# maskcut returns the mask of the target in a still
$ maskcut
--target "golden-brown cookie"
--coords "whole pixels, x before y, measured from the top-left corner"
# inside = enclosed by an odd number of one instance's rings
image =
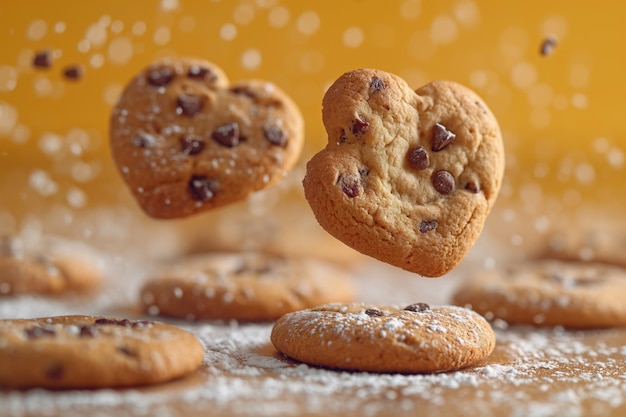
[[[225,252],[192,256],[166,266],[144,285],[141,291],[141,303],[148,313],[194,320],[229,319],[249,321],[267,321],[277,319],[285,313],[329,302],[351,302],[355,292],[351,279],[345,271],[335,265],[319,260],[296,257],[285,257],[257,252],[241,253],[229,253]]]
[[[195,58],[167,58],[152,64],[138,74],[126,87],[112,113],[110,124],[110,143],[114,159],[122,177],[145,212],[155,218],[180,218],[243,199],[252,192],[268,187],[280,180],[298,159],[303,143],[303,121],[298,108],[288,96],[273,83],[259,80],[248,80],[230,84],[225,73],[213,63]]]
[[[59,239],[44,238],[36,242],[26,243],[18,236],[0,235],[0,296],[24,294],[55,294],[67,291],[84,291],[94,287],[100,283],[103,272],[101,261],[88,247],[77,242]]]
[[[481,99],[469,89],[449,81],[434,81],[414,91],[399,77],[379,70],[360,69],[343,74],[328,90],[323,100],[323,121],[328,134],[328,145],[309,161],[303,183],[306,197],[319,223],[332,235],[360,252],[401,268],[429,277],[441,276],[455,267],[473,245],[482,230],[484,222],[499,192],[504,170],[504,153],[500,131],[495,117]]]
[[[620,267],[597,263],[577,262],[544,259],[523,261],[506,267],[477,272],[466,279],[457,290],[453,297],[454,304],[468,306],[488,317],[498,318],[513,324],[529,324],[541,326],[562,326],[570,328],[598,328],[626,326],[626,270]]]
[[[59,316],[54,317],[31,319],[0,319],[0,387],[11,388],[94,388],[117,387],[151,384],[167,381],[190,373],[199,367],[203,359],[203,347],[191,333],[176,327],[155,322],[90,316]]]
[[[278,320],[272,329],[271,340],[278,351],[289,357],[308,364],[332,368],[361,371],[409,373],[447,371],[467,367],[488,357],[495,347],[495,335],[488,322],[475,312],[461,307],[449,306],[431,307],[424,303],[417,303],[406,307],[401,307],[359,304],[331,304],[287,314]]]

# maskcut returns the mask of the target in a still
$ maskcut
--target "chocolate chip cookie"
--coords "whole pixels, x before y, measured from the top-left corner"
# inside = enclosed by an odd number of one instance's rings
[[[272,329],[271,340],[278,351],[293,359],[317,366],[358,371],[412,373],[456,370],[475,364],[489,356],[495,347],[495,335],[488,322],[475,312],[464,308],[452,306],[430,306],[424,303],[418,303],[403,307],[360,304],[331,304],[287,314],[278,320]]]
[[[54,317],[31,319],[0,319],[0,388],[98,388],[132,386],[159,383],[183,376],[196,370],[203,360],[203,347],[193,334],[179,328],[161,323],[104,317],[84,316],[59,316]]]
[[[181,218],[243,199],[251,193],[267,187],[277,182],[293,167],[299,156],[303,142],[303,119],[296,104],[274,83],[258,80],[247,80],[230,84],[225,73],[215,64],[197,58],[168,58],[154,63],[143,70],[127,85],[112,113],[110,123],[110,144],[113,157],[121,175],[139,204],[148,215],[157,218]]]
[[[308,162],[306,175],[303,182],[305,195],[319,223],[331,234],[356,250],[380,260],[424,276],[434,277],[443,275],[455,267],[472,247],[482,230],[486,218],[498,195],[504,171],[504,153],[501,135],[496,119],[483,101],[469,89],[450,81],[434,81],[414,91],[399,77],[379,70],[359,69],[344,74],[331,85],[323,99],[323,120],[328,136],[328,145]]]
[[[544,259],[523,261],[509,266],[475,273],[467,278],[453,296],[454,304],[470,306],[476,311],[488,317],[498,318],[514,324],[528,324],[540,326],[563,326],[569,328],[600,328],[626,326],[626,268],[597,263]]]
[[[141,302],[145,310],[150,314],[198,320],[232,319],[246,321],[267,321],[277,319],[285,313],[329,302],[348,302],[353,300],[355,290],[351,278],[346,271],[328,262],[300,257],[286,257],[260,252],[234,253],[224,252],[191,256],[164,267],[148,280],[141,291]]]

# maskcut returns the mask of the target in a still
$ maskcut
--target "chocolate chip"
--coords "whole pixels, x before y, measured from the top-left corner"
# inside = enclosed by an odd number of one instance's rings
[[[365,314],[372,317],[380,317],[385,315],[385,313],[377,309],[371,308],[369,308],[365,310]]]
[[[253,99],[257,98],[256,94],[251,90],[250,89],[243,86],[241,86],[231,87],[230,91],[238,95],[243,95]]]
[[[549,36],[545,38],[540,47],[540,54],[543,56],[547,56],[552,54],[557,44],[557,40],[553,36]]]
[[[73,66],[68,66],[63,70],[63,74],[65,78],[72,80],[78,80],[82,78],[83,72],[83,68],[79,65],[71,65]]]
[[[173,79],[175,74],[173,69],[169,67],[164,67],[160,68],[151,69],[148,73],[147,78],[148,83],[153,86],[158,87],[162,87],[168,85]]]
[[[385,90],[386,86],[383,80],[378,77],[373,77],[370,83],[369,89],[369,93],[370,97],[376,93],[380,91]]]
[[[285,147],[287,143],[287,137],[283,131],[283,130],[275,126],[263,126],[263,133],[266,139],[272,144],[281,147]]]
[[[87,325],[81,325],[79,328],[79,336],[82,337],[94,337],[96,333],[95,329],[93,326]]]
[[[421,170],[428,168],[430,164],[429,156],[428,152],[423,146],[418,146],[413,148],[408,152],[407,157],[408,162],[410,167],[414,169]]]
[[[212,132],[211,136],[215,141],[224,146],[229,147],[233,147],[239,144],[240,140],[240,131],[238,123],[233,122],[219,126]]]
[[[204,102],[202,97],[193,95],[179,95],[177,99],[177,108],[176,110],[177,114],[182,114],[191,117],[195,115],[202,110],[204,106]]]
[[[132,139],[132,143],[135,147],[144,148],[151,148],[156,146],[156,141],[153,135],[142,133],[137,135]]]
[[[217,78],[208,68],[198,65],[192,65],[189,69],[187,75],[189,78],[196,79],[207,79],[213,81]]]
[[[205,176],[193,176],[188,183],[189,188],[192,198],[198,201],[208,201],[215,197],[215,195],[218,189],[218,184],[216,180],[209,178]]]
[[[451,173],[442,170],[434,173],[432,177],[432,182],[435,190],[441,194],[447,195],[454,191],[455,187],[455,180]]]
[[[347,139],[346,134],[344,129],[342,129],[340,133],[340,143],[342,143],[346,142]]]
[[[127,319],[115,319],[103,318],[99,318],[94,321],[95,326],[96,325],[113,325],[125,327],[131,327],[131,321]]]
[[[476,193],[480,192],[480,186],[477,182],[471,181],[465,185],[464,189],[472,193]]]
[[[449,145],[457,137],[454,133],[450,131],[443,125],[439,123],[435,123],[433,127],[433,134],[432,151],[436,152],[440,151]]]
[[[359,136],[366,132],[369,128],[369,123],[366,121],[362,120],[358,117],[352,121],[351,131],[354,135]]]
[[[43,51],[38,51],[34,56],[33,61],[33,65],[34,67],[43,68],[49,68],[52,64],[52,56],[50,51],[48,50],[41,50]]]
[[[180,138],[180,143],[182,152],[187,155],[196,155],[200,153],[204,149],[205,145],[204,141],[202,137],[197,135],[187,135]]]
[[[421,221],[419,228],[420,233],[426,233],[431,231],[437,228],[438,224],[438,220],[432,220],[430,221]]]
[[[45,374],[48,379],[57,380],[61,379],[63,377],[64,373],[64,369],[62,365],[60,364],[52,364],[46,369]]]
[[[33,327],[25,328],[24,332],[27,338],[31,339],[45,337],[52,337],[56,335],[56,331],[52,328],[49,328],[37,326],[31,326]]]
[[[337,184],[341,187],[342,192],[349,198],[354,198],[358,196],[362,191],[362,186],[361,179],[349,173],[339,175],[337,180]]]
[[[405,311],[418,312],[423,312],[428,311],[430,310],[430,306],[428,304],[424,303],[414,303],[404,308]]]
[[[122,345],[116,347],[119,352],[127,356],[132,357],[137,357],[137,353],[126,346]]]

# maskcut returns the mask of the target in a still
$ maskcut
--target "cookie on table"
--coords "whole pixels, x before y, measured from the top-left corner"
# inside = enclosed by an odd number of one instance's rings
[[[346,271],[330,263],[319,260],[299,257],[284,257],[272,254],[255,252],[243,253],[229,253],[223,252],[190,256],[166,266],[149,279],[141,290],[140,301],[147,313],[193,320],[217,320],[268,321],[276,319],[289,312],[329,302],[347,302],[353,300],[355,290],[351,278]]]
[[[454,304],[468,306],[485,316],[501,319],[513,324],[528,324],[540,326],[561,326],[569,328],[602,328],[626,325],[626,269],[599,263],[573,262],[549,259],[524,261],[505,267],[482,271],[467,278],[457,290],[453,297]]]
[[[404,80],[392,74],[373,69],[358,69],[344,74],[328,89],[323,100],[323,120],[328,136],[328,145],[309,161],[303,184],[306,197],[319,223],[332,235],[358,251],[395,266],[429,277],[441,276],[455,267],[473,245],[499,192],[504,170],[504,150],[499,126],[494,116],[483,101],[471,90],[451,81],[435,81],[413,91]]]
[[[451,306],[430,306],[424,303],[417,303],[404,307],[362,304],[339,304],[335,303],[287,314],[278,320],[272,329],[271,340],[277,350],[288,357],[307,364],[331,368],[360,371],[411,373],[447,371],[468,367],[488,357],[495,347],[495,335],[489,323],[477,313],[461,307]]]
[[[614,223],[598,225],[595,221],[593,229],[581,227],[569,228],[565,231],[552,233],[547,239],[548,243],[544,253],[538,255],[548,258],[553,258],[572,261],[582,261],[612,264],[626,267],[626,232],[618,227]]]
[[[19,236],[9,235],[0,235],[0,296],[7,296],[25,294],[56,294],[67,291],[83,291],[91,289],[101,282],[103,271],[101,261],[92,250],[78,242],[68,240],[45,238],[33,243],[25,243]]]
[[[148,321],[139,321],[99,316],[58,316],[46,318],[26,319],[0,319],[0,388],[109,388],[143,385],[163,382],[184,376],[196,370],[203,360],[203,345],[190,333],[174,326]]]
[[[303,120],[298,108],[288,95],[270,81],[246,80],[230,84],[226,74],[215,64],[197,58],[167,58],[152,64],[141,71],[126,87],[112,113],[110,121],[110,144],[113,157],[121,175],[141,207],[149,215],[156,218],[181,218],[244,199],[251,193],[265,188],[279,181],[297,162],[303,143]]]

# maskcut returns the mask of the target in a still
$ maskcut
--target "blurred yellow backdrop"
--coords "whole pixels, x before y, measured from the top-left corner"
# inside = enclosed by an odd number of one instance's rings
[[[19,2],[0,1],[0,228],[16,228],[24,215],[46,211],[48,207],[62,207],[65,214],[76,215],[94,208],[125,206],[139,215],[112,164],[107,144],[108,115],[125,83],[138,71],[156,58],[168,55],[203,57],[223,67],[230,79],[259,78],[273,81],[290,94],[302,110],[306,123],[306,145],[300,166],[327,141],[321,120],[321,100],[327,86],[345,71],[360,67],[379,68],[402,76],[415,88],[433,79],[451,79],[477,90],[496,114],[504,134],[507,153],[507,171],[501,206],[509,204],[521,215],[525,211],[540,218],[548,200],[555,211],[572,209],[590,202],[605,206],[624,203],[624,155],[626,136],[623,111],[626,94],[626,7],[618,1],[539,1],[512,2],[468,0],[351,0],[347,1],[215,0],[108,1],[104,2],[27,0]],[[49,48],[55,60],[49,69],[32,68],[34,53]],[[67,80],[61,75],[65,65],[81,65],[85,71],[81,80]],[[558,41],[552,55],[540,55],[540,45],[549,35]],[[298,177],[289,184],[298,188]]]

